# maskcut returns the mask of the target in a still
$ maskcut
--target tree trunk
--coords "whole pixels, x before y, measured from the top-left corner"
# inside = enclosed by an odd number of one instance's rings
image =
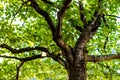
[[[69,80],[86,80],[86,64],[85,60],[80,60],[80,62],[79,63],[75,63],[71,65],[69,65],[68,72]]]

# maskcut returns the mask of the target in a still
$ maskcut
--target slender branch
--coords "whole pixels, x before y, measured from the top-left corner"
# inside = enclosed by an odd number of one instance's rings
[[[85,26],[87,22],[86,19],[86,17],[83,12],[84,8],[82,3],[81,0],[79,0],[79,5],[80,17],[84,25]]]
[[[106,19],[104,13],[103,16],[103,21],[105,26],[109,28],[109,26]]]
[[[25,61],[23,62],[34,60],[40,58],[50,57],[64,66],[66,65],[66,62],[61,58],[59,58],[61,57],[53,54],[55,53],[48,53],[50,54],[46,54],[46,56],[42,56],[42,54],[35,55],[30,57],[20,58],[20,61]]]
[[[16,79],[17,80],[19,79],[19,72],[21,67],[23,66],[24,62],[22,62],[17,66],[16,70],[17,68]]]
[[[88,24],[92,26],[91,31],[92,33],[93,31],[93,35],[94,34],[100,25],[101,23],[101,18],[103,18],[104,14],[102,13],[100,13],[100,8],[102,1],[103,0],[98,0],[98,6],[94,13],[94,17],[93,15],[92,20],[90,24],[88,22]]]
[[[48,49],[44,47],[40,47],[38,46],[34,47],[30,47],[18,49],[18,50],[11,47],[5,44],[1,44],[0,46],[1,48],[5,48],[10,51],[14,54],[16,54],[29,51],[35,50],[39,50],[44,52],[49,53]]]
[[[88,55],[87,58],[87,62],[97,62],[106,60],[119,59],[120,59],[120,54],[112,54],[108,55],[95,55],[97,56],[93,55]]]
[[[42,0],[44,3],[52,5],[54,4],[50,1],[46,0]]]
[[[66,67],[66,61],[61,58],[59,54],[57,55],[53,55],[54,53],[51,54],[51,55],[54,60],[58,62],[65,67]]]
[[[70,5],[70,3],[73,1],[71,0],[64,0],[63,5],[63,6],[59,12],[60,12],[60,16],[63,16],[67,8],[68,9]]]
[[[30,57],[20,58],[21,59],[19,60],[24,62],[34,60],[40,58],[51,57],[47,55],[48,56],[42,56],[42,54],[37,54],[39,55],[34,55]]]
[[[52,21],[52,20],[47,12],[40,8],[36,1],[34,0],[28,0],[31,2],[31,6],[41,15],[44,17],[50,27],[51,30],[54,35],[55,29],[55,27]]]
[[[109,80],[112,80],[112,71],[110,67],[107,63],[103,64],[102,63],[98,63],[101,67],[105,67],[105,68],[109,69],[109,71],[110,75]],[[105,66],[105,64],[106,64],[106,65]]]
[[[22,4],[18,9],[13,15],[13,19],[12,17],[10,24],[11,25],[16,16],[21,10],[24,5],[25,4],[29,2],[30,1],[24,1],[26,2],[22,1],[23,3]]]
[[[112,15],[108,14],[107,16],[116,17],[116,18],[120,18],[120,16]]]
[[[56,33],[58,38],[61,38],[62,34],[61,32],[62,32],[61,28],[62,30],[62,20],[65,12],[68,8],[70,4],[72,1],[73,0],[64,0],[63,5],[63,6],[58,12],[58,23]]]
[[[30,1],[24,1],[26,2],[22,1],[23,3],[22,4],[13,16],[13,20],[14,19],[16,15],[20,12],[23,6],[29,2]]]
[[[73,0],[64,0],[63,5],[63,6],[58,12],[58,17],[57,15],[58,19],[58,22],[56,30],[56,34],[54,37],[53,35],[53,39],[56,43],[61,49],[64,53],[65,55],[65,57],[68,62],[72,62],[73,59],[71,58],[73,58],[72,55],[71,49],[62,38],[62,23],[63,17],[70,4],[72,1]]]
[[[22,62],[24,61],[24,62],[36,59],[40,58],[51,57],[47,55],[48,56],[42,56],[42,54],[37,54],[39,55],[34,55],[30,57],[21,58],[13,56],[1,55],[0,56],[0,57],[7,58],[14,59],[18,60]]]
[[[108,37],[109,39],[108,34],[107,36],[104,43],[103,47],[104,51],[106,51],[106,47],[108,42]]]
[[[22,59],[20,58],[11,56],[1,55],[0,56],[0,57],[13,59],[20,60]]]

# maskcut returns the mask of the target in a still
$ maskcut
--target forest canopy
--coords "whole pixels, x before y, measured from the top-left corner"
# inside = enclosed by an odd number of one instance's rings
[[[78,63],[82,64],[82,58],[85,65],[86,79],[89,80],[120,80],[120,0],[62,0],[0,0],[0,80],[58,80],[73,80],[70,74],[71,70],[71,65],[75,67],[84,67],[78,65]],[[81,78],[77,80],[82,80]],[[75,64],[76,66],[72,65]]]

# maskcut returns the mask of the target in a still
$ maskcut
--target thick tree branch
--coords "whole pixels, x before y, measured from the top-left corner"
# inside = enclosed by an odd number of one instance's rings
[[[81,34],[76,43],[75,48],[83,49],[84,48],[86,44],[90,39],[96,31],[100,25],[101,23],[101,19],[103,15],[104,14],[100,14],[99,12],[101,1],[102,0],[98,0],[98,8],[95,10],[92,20],[88,22],[87,26]]]
[[[34,0],[28,0],[31,2],[31,6],[41,15],[44,17],[50,27],[51,30],[54,35],[55,30],[55,27],[53,22],[52,21],[52,20],[47,12],[40,8],[36,1]]]
[[[73,0],[64,0],[62,8],[58,11],[58,17],[57,15],[58,19],[58,23],[56,29],[56,34],[57,35],[53,36],[53,39],[56,43],[62,50],[64,53],[66,57],[65,57],[68,62],[71,62],[72,60],[72,55],[71,48],[66,44],[62,38],[62,21],[65,13],[69,6],[72,1]]]
[[[85,59],[85,53],[83,52],[85,47],[87,43],[91,38],[97,30],[100,25],[101,25],[101,19],[103,14],[100,14],[99,12],[101,0],[98,0],[98,7],[95,11],[95,12],[91,21],[90,20],[86,26],[86,28],[84,28],[83,33],[82,31],[75,45],[74,49],[75,53],[74,51],[75,55],[74,53],[75,57],[75,59],[74,57],[75,61],[74,59],[75,63],[79,64],[80,61],[84,59]]]
[[[119,59],[120,59],[120,52],[119,54],[115,54],[105,55],[95,55],[97,56],[93,55],[88,55],[87,58],[87,62],[97,62],[106,60]]]
[[[4,48],[10,51],[14,54],[16,54],[29,51],[35,50],[39,50],[44,52],[49,53],[48,49],[44,47],[40,47],[38,46],[34,47],[30,47],[18,49],[14,49],[11,47],[5,44],[1,44],[0,47],[3,48]]]
[[[67,45],[63,40],[64,39],[58,39],[54,38],[54,40],[59,47],[60,47],[63,52],[63,54],[64,54],[67,61],[69,63],[73,62],[73,58],[72,51],[70,47],[70,46]]]
[[[59,18],[57,30],[56,30],[54,25],[48,13],[41,9],[35,0],[28,0],[31,2],[31,6],[41,15],[43,16],[49,25],[52,32],[53,38],[53,39],[60,48],[66,52],[64,53],[68,53],[68,50],[70,52],[71,51],[69,47],[70,46],[66,46],[68,45],[61,39],[60,39],[58,35],[61,35],[61,26],[62,28],[61,24],[63,15],[68,7],[70,3],[72,0],[65,0],[63,4],[63,6],[59,13],[60,13],[59,16]]]

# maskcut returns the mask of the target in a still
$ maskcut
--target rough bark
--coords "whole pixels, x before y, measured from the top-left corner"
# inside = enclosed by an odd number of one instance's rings
[[[68,72],[69,80],[86,80],[86,64],[85,60],[81,60],[79,63],[70,65],[68,69]],[[77,65],[80,64],[79,66]]]
[[[69,80],[86,80],[86,65],[85,56],[83,55],[81,55],[79,60],[75,60],[72,64],[69,64],[69,66],[67,70],[68,72]]]
[[[86,80],[86,56],[85,58],[86,51],[83,49],[81,49],[77,48],[77,49],[73,51],[73,54],[74,60],[72,64],[68,64],[68,68],[67,68],[69,80]],[[77,56],[76,57],[76,55],[77,55]]]

